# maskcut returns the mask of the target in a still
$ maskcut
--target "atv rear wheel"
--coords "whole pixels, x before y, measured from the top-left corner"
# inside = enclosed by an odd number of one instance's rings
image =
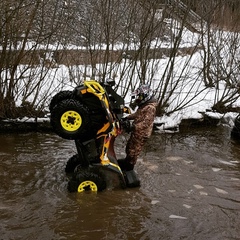
[[[69,160],[67,162],[65,169],[65,171],[68,175],[69,174],[73,173],[76,167],[81,164],[81,159],[80,159],[78,154],[73,155],[70,159],[69,157]]]
[[[68,184],[68,188],[69,192],[79,192],[90,191],[94,192],[103,191],[106,187],[106,183],[104,178],[103,175],[98,172],[97,171],[90,168],[86,169],[79,167],[78,168],[76,172],[75,172],[73,177],[70,180]]]
[[[240,130],[240,113],[236,118],[234,123],[236,128],[239,130]]]
[[[62,101],[68,99],[73,99],[74,97],[73,92],[71,91],[67,91],[68,90],[64,91],[61,91],[54,96],[51,101],[49,107],[50,113],[56,105]]]
[[[91,131],[91,129],[90,118],[88,109],[82,104],[78,101],[73,99],[67,99],[62,101],[54,107],[51,113],[51,124],[54,130],[60,137],[71,140],[80,139],[82,140],[80,141],[85,141],[89,139],[89,137],[93,135]]]

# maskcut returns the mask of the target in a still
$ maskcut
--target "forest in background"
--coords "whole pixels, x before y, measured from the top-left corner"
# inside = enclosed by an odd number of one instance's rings
[[[36,0],[1,0],[0,8],[0,118],[15,118],[24,115],[37,117],[43,115],[53,92],[46,92],[41,96],[41,91],[49,73],[53,74],[60,64],[65,65],[70,77],[67,81],[76,84],[86,78],[99,79],[104,80],[108,78],[117,79],[116,89],[124,83],[123,96],[136,87],[139,82],[152,84],[158,70],[158,65],[161,59],[167,57],[167,63],[157,87],[157,96],[159,103],[157,115],[161,115],[169,104],[169,100],[179,86],[187,77],[191,76],[192,67],[190,63],[191,58],[197,51],[201,51],[201,64],[192,80],[196,85],[202,80],[207,88],[215,88],[217,97],[220,82],[225,82],[225,89],[224,94],[216,98],[213,109],[220,112],[228,111],[239,97],[239,70],[240,66],[239,37],[239,15],[240,5],[238,0],[212,0],[207,2],[203,0],[196,1],[188,0],[181,1],[175,0],[157,1],[149,0],[145,1],[131,0]],[[186,27],[197,36],[197,41],[190,38],[188,47],[182,48],[180,43]],[[175,60],[178,55],[188,56],[183,64],[185,70],[176,76]],[[64,88],[59,81],[59,89]]]

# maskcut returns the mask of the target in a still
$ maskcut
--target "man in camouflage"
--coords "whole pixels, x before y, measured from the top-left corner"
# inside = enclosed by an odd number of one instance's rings
[[[138,156],[139,156],[147,139],[151,136],[156,110],[157,103],[153,96],[152,91],[148,85],[141,85],[134,94],[136,98],[135,103],[138,107],[136,112],[126,117],[129,120],[133,120],[133,125],[131,135],[127,143],[126,148],[126,156],[123,168],[127,171],[133,170],[135,164],[136,164]]]

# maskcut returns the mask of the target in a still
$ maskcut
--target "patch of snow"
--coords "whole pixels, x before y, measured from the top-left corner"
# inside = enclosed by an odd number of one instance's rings
[[[181,220],[188,219],[186,217],[175,215],[170,215],[169,218],[172,219],[183,219]]]

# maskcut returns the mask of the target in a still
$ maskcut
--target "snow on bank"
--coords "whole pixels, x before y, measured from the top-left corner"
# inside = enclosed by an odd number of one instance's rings
[[[171,114],[156,118],[156,123],[162,123],[161,127],[158,128],[162,131],[177,128],[183,119],[202,119],[204,114],[214,118],[221,119],[231,127],[233,126],[233,121],[237,114],[233,113],[221,114],[209,111],[216,101],[221,98],[224,91],[225,84],[223,82],[216,95],[216,89],[212,88],[206,88],[201,80],[197,78],[196,63],[199,62],[200,53],[196,53],[192,57],[192,66],[196,67],[191,69],[191,74],[188,72],[182,76],[184,79],[169,99],[169,106],[165,109],[167,113],[173,111],[178,105],[183,107],[179,110],[175,111]],[[60,65],[57,69],[49,70],[42,84],[42,88],[39,97],[48,96],[45,103],[47,110],[51,98],[58,92],[62,90],[73,90],[76,85],[75,81],[69,81],[69,70],[65,65]],[[156,94],[160,93],[156,87],[159,83],[164,70],[167,63],[167,59],[161,59],[159,62],[159,71],[156,72],[154,78],[154,82],[152,86],[156,92]],[[176,57],[177,72],[175,74],[177,79],[179,76],[178,72],[183,72],[182,68],[187,60],[188,56],[182,57]],[[127,94],[125,100],[127,106],[130,101],[130,92]],[[30,119],[25,118],[17,120],[24,122],[31,121]],[[121,95],[123,91],[120,87],[117,92]],[[38,122],[49,120],[44,118],[42,119],[37,119]],[[21,105],[21,99],[19,96],[18,100],[18,104]],[[27,99],[31,101],[34,96],[34,94]],[[236,102],[235,105],[240,107],[240,102]],[[134,81],[138,81],[137,76]],[[90,66],[88,70],[90,72]],[[32,121],[36,121],[34,118]],[[167,90],[166,94],[168,94]]]
[[[174,70],[171,76],[171,82],[168,87],[164,97],[168,96],[172,90],[171,87],[177,83],[174,93],[168,100],[168,107],[164,110],[168,113],[173,112],[172,114],[156,118],[156,123],[161,123],[160,130],[170,129],[178,127],[183,119],[202,119],[204,114],[213,118],[221,119],[231,127],[233,126],[233,121],[237,114],[235,113],[220,114],[208,110],[219,100],[224,93],[225,83],[219,83],[219,89],[207,88],[204,85],[200,74],[202,67],[201,51],[200,50],[192,55],[184,55],[175,57],[174,62]],[[57,68],[47,69],[43,66],[37,66],[31,69],[23,65],[19,66],[19,75],[22,74],[22,80],[18,89],[22,89],[16,97],[16,102],[19,107],[22,103],[22,97],[27,90],[30,94],[26,101],[32,102],[37,91],[39,91],[38,84],[42,87],[39,94],[39,105],[43,104],[47,107],[53,95],[62,90],[73,90],[75,86],[79,83],[79,80],[83,80],[83,75],[91,76],[92,72],[91,66],[72,66],[68,67],[64,65],[58,65]],[[165,70],[168,66],[170,58],[166,57],[161,59],[150,60],[149,66],[154,66],[155,70],[151,86],[156,92],[156,96],[161,96],[161,91],[160,87]],[[183,36],[179,47],[189,47],[196,46],[199,42],[200,35],[193,33],[184,28]],[[121,70],[126,68],[127,60],[121,63],[116,63],[116,82],[120,81],[117,76],[121,76]],[[50,119],[47,117],[42,119],[18,119],[19,122],[36,121],[40,122]],[[130,79],[126,78],[126,81],[131,81],[132,84],[140,82],[136,72]],[[159,47],[166,47],[170,48],[172,44],[168,42],[161,42]],[[128,92],[125,99],[127,105],[130,101],[130,92]],[[54,46],[50,45],[46,48],[53,51],[57,48]],[[125,89],[119,87],[118,92],[121,96]],[[35,42],[29,42],[28,49],[34,46]],[[122,49],[122,45],[117,45],[112,49]],[[96,66],[100,73],[102,67],[100,64]],[[25,82],[32,75],[33,80],[29,82]],[[240,106],[240,101],[235,102],[235,106]],[[80,49],[73,46],[69,46],[70,49]],[[111,72],[112,65],[109,64],[109,72]],[[179,110],[175,111],[176,107],[181,107]],[[152,43],[155,47],[159,43]],[[28,90],[25,89],[26,84],[28,84]],[[45,46],[39,46],[40,48],[45,49]],[[125,82],[120,85],[125,87]],[[101,45],[101,50],[105,47]],[[59,45],[57,49],[62,48]],[[35,78],[40,75],[39,79]],[[128,70],[131,71],[131,66]]]

